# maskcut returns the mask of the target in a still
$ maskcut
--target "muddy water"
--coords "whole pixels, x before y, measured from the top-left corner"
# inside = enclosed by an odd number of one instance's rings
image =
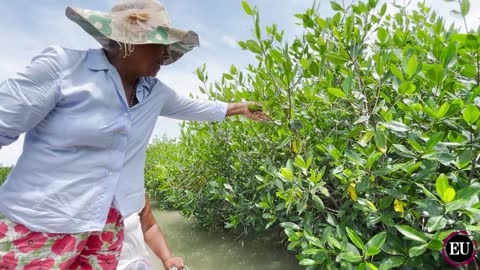
[[[192,270],[290,270],[302,269],[298,264],[297,260],[281,246],[271,240],[263,238],[249,238],[241,240],[236,240],[236,236],[227,234],[208,232],[198,230],[193,227],[193,222],[182,217],[179,212],[165,211],[154,211],[154,214],[174,254],[183,257],[187,265]],[[164,269],[161,263],[156,257],[150,259],[152,265],[152,269]]]

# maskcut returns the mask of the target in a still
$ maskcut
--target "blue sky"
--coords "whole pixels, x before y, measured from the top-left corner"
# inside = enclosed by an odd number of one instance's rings
[[[236,42],[252,37],[252,19],[244,13],[239,0],[162,0],[169,13],[174,26],[196,31],[200,37],[201,47],[194,50],[173,65],[162,68],[158,77],[182,94],[197,93],[199,83],[194,74],[195,68],[206,62],[210,79],[219,78],[233,63],[240,69],[255,61],[251,54],[240,49]],[[49,45],[56,44],[77,49],[84,49],[100,47],[96,41],[85,33],[75,24],[66,18],[64,14],[66,6],[73,6],[104,11],[108,11],[116,1],[112,0],[72,0],[68,1],[50,0],[18,0],[12,1],[6,0],[9,5],[3,4],[0,9],[0,35],[3,41],[0,45],[0,82],[13,75],[29,63],[30,59]],[[249,0],[250,6],[259,6],[262,26],[275,23],[285,31],[287,39],[301,34],[301,29],[295,25],[297,19],[293,16],[312,6],[314,0]],[[0,150],[0,164],[13,165],[20,154],[23,142],[22,138],[15,143]],[[178,121],[160,118],[154,132],[154,136],[161,136],[165,134],[171,138],[179,135]],[[434,7],[442,15],[453,21],[448,12],[456,3],[446,3],[442,0],[427,0],[428,4]],[[332,15],[329,1],[317,0],[321,5],[320,13],[325,17]],[[480,14],[480,5],[477,0],[471,0],[471,14]],[[470,15],[469,24],[478,25],[479,20],[478,15]]]

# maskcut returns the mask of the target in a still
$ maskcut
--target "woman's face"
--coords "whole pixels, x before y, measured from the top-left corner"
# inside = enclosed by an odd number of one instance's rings
[[[146,44],[142,45],[136,45],[132,54],[126,58],[130,66],[135,69],[136,73],[141,76],[146,76],[155,77],[163,65],[165,60],[169,57],[167,47],[166,45],[158,44]]]

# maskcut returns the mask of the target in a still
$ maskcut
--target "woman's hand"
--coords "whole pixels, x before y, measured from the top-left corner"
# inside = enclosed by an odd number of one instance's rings
[[[259,121],[266,121],[270,119],[268,115],[264,112],[263,111],[263,107],[261,104],[254,102],[246,102],[241,104],[245,105],[244,106],[244,110],[242,114],[247,117],[254,120]]]
[[[165,268],[168,270],[175,269],[175,266],[177,270],[183,270],[185,266],[185,265],[184,261],[182,257],[177,257],[173,256],[168,258],[167,258],[164,263]]]
[[[265,121],[270,120],[269,116],[264,112],[263,113],[263,109],[262,105],[256,102],[245,102],[241,103],[229,103],[228,106],[226,116],[240,115],[240,114],[253,120],[260,121]]]

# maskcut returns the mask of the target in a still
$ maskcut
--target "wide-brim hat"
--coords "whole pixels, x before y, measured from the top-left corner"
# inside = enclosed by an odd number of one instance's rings
[[[66,12],[66,16],[71,20],[76,23],[97,40],[102,46],[107,47],[112,45],[112,41],[122,44],[132,45],[147,44],[161,44],[168,45],[169,58],[164,61],[165,65],[173,63],[196,46],[199,46],[199,41],[198,34],[193,31],[175,28],[171,26],[169,17],[167,12],[162,4],[154,0],[123,0],[114,6],[110,12],[104,12],[71,7],[67,7]]]

